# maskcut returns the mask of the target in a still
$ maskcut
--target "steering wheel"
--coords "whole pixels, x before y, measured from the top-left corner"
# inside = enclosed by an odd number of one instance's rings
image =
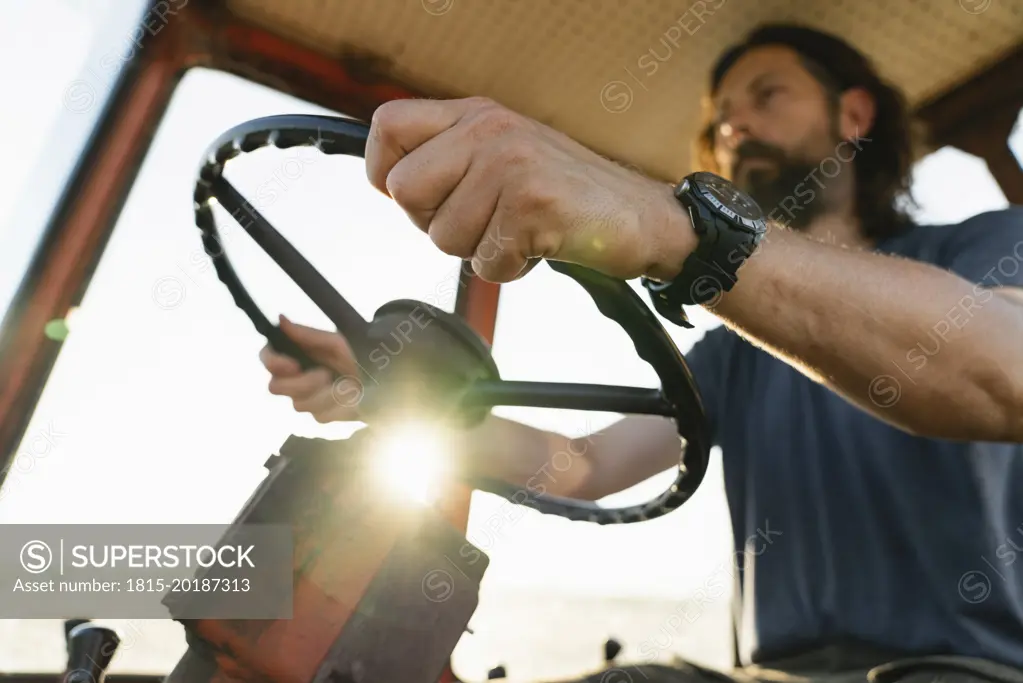
[[[364,158],[369,125],[352,119],[312,115],[283,115],[256,119],[227,130],[206,151],[194,192],[195,221],[217,273],[238,306],[275,349],[296,359],[305,370],[318,365],[264,316],[242,284],[222,248],[210,200],[215,198],[332,322],[349,343],[360,368],[360,381],[365,389],[360,404],[360,416],[368,423],[411,411],[456,418],[463,427],[480,422],[494,405],[523,406],[658,415],[675,420],[680,438],[678,475],[663,494],[644,504],[607,509],[594,502],[551,496],[528,484],[524,489],[496,479],[466,476],[468,484],[547,514],[600,524],[632,523],[652,519],[673,511],[690,498],[705,476],[711,445],[707,420],[695,381],[680,352],[655,315],[627,283],[574,264],[549,261],[549,267],[575,280],[587,291],[602,314],[618,323],[632,339],[639,356],[653,367],[661,381],[661,389],[615,386],[501,380],[487,343],[458,316],[413,299],[385,303],[368,322],[328,282],[223,176],[228,160],[269,145],[282,149],[310,145],[326,155],[348,155]],[[368,367],[397,330],[409,343],[398,356],[386,356],[387,365],[374,374]]]

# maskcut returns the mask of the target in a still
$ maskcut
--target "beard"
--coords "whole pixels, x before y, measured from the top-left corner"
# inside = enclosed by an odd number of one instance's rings
[[[829,204],[825,199],[823,183],[814,174],[819,168],[819,163],[793,157],[778,148],[756,140],[745,140],[736,151],[735,184],[754,199],[769,219],[777,221],[794,230],[805,231],[818,218],[828,212]]]

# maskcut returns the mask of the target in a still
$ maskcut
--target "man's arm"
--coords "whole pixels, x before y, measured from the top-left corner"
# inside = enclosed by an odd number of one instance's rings
[[[679,438],[673,421],[661,417],[640,415],[628,416],[593,434],[573,438],[491,415],[477,427],[465,433],[467,440],[460,448],[477,463],[477,471],[497,477],[535,493],[589,500],[595,500],[628,488],[677,464],[681,455]]]
[[[679,464],[681,448],[676,422],[659,416],[630,415],[593,434],[572,438],[490,415],[479,427],[467,433],[466,453],[477,459],[483,471],[536,492],[595,501],[628,488]],[[713,444],[717,446],[719,418],[729,393],[729,383],[725,372],[738,337],[723,327],[709,331],[684,356],[699,389]]]
[[[1023,271],[1014,247],[1023,244],[1023,225],[1018,226],[1016,243],[1002,242],[1007,251],[991,261],[993,277],[978,285],[945,270],[911,260],[828,245],[782,229],[772,229],[758,251],[745,263],[733,291],[723,296],[713,311],[743,336],[825,384],[880,419],[917,435],[958,440],[1023,441],[1023,290],[998,286],[996,262]]]
[[[920,435],[959,439],[1023,441],[1023,363],[1020,358],[1023,323],[1019,307],[1006,298],[936,268],[873,254],[843,250],[779,231],[745,266],[736,289],[724,298],[717,310],[733,327],[883,419]],[[479,277],[495,282],[511,282],[539,258],[580,264],[620,279],[671,279],[696,247],[697,237],[668,186],[617,165],[566,136],[486,99],[471,98],[446,101],[397,99],[376,109],[366,147],[366,171],[372,185],[393,199],[443,252],[470,260]],[[911,373],[904,367],[910,352],[941,324],[943,349]],[[944,331],[950,315],[969,306],[967,324]]]

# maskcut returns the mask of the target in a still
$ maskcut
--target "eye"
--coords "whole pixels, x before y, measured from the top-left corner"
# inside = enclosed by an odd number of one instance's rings
[[[760,107],[766,106],[770,99],[772,97],[776,94],[781,91],[781,88],[777,86],[769,86],[758,90],[755,98],[757,106]]]

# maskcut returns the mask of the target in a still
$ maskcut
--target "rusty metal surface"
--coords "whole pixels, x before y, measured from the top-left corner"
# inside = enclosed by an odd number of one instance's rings
[[[191,650],[206,650],[218,665],[210,681],[273,681],[277,683],[322,683],[348,680],[352,683],[435,683],[477,606],[479,585],[488,562],[485,555],[466,541],[458,528],[431,507],[396,502],[380,495],[367,454],[371,444],[365,430],[349,440],[335,441],[292,437],[282,446],[280,458],[270,460],[268,477],[235,520],[240,524],[291,524],[294,542],[293,612],[290,619],[268,620],[209,619],[183,621],[192,639]],[[167,683],[193,683],[173,675]],[[176,670],[184,676],[184,664]]]

